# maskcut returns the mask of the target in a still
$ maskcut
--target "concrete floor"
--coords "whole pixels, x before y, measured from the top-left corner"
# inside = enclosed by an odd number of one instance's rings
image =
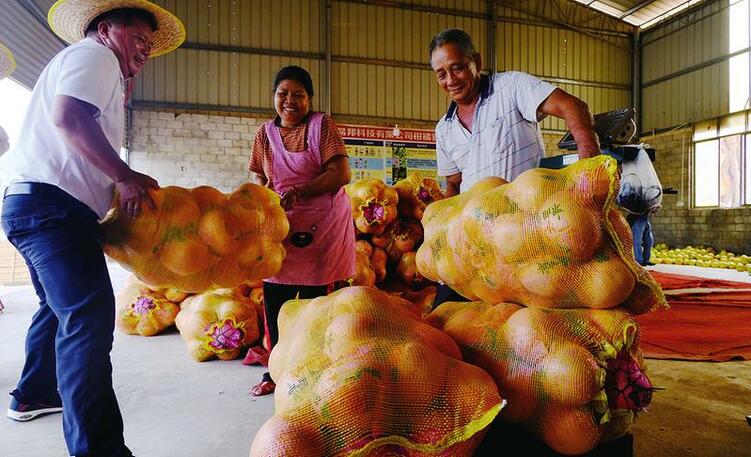
[[[273,414],[273,400],[271,396],[256,398],[248,394],[249,389],[262,375],[264,368],[243,366],[239,361],[196,363],[189,358],[179,334],[174,331],[151,338],[125,335],[116,330],[113,357],[115,387],[124,418],[126,442],[138,457],[200,457],[212,455],[227,457],[245,457],[255,433],[265,420]],[[751,414],[751,362],[710,363],[648,360],[648,370],[654,384],[665,389],[656,393],[649,413],[640,415],[633,428],[635,453],[637,457],[734,456],[751,456],[751,428],[745,423],[745,415]],[[0,287],[0,296],[7,307],[0,320],[0,393],[13,390],[23,363],[25,333],[36,305],[31,286]],[[68,455],[62,434],[61,415],[57,414],[20,424],[0,416],[0,457],[55,457]],[[660,265],[657,269],[676,273],[714,275],[725,279],[751,281],[748,274],[690,267]],[[126,272],[114,264],[111,268],[114,287],[119,288],[126,276]],[[0,396],[2,411],[11,397]]]

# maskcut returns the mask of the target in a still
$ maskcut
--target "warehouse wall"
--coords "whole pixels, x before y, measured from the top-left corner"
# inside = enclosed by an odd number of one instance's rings
[[[154,59],[145,69],[134,90],[133,105],[138,108],[217,111],[268,114],[271,109],[271,86],[275,72],[285,64],[298,64],[310,69],[316,88],[315,107],[331,111],[335,117],[362,124],[386,125],[437,121],[449,102],[438,86],[427,61],[427,46],[433,34],[447,27],[459,27],[471,33],[487,69],[526,71],[553,83],[588,102],[595,113],[630,105],[631,63],[631,27],[570,2],[500,5],[484,0],[423,0],[369,3],[353,0],[274,1],[256,0],[208,0],[202,3],[189,0],[158,0],[160,4],[175,12],[186,24],[187,40],[183,47],[166,56]],[[566,130],[562,122],[551,118],[542,124],[545,130]],[[326,18],[330,16],[330,73],[327,66]],[[564,24],[561,14],[575,24]]]
[[[655,242],[663,242],[673,247],[683,247],[689,245],[701,245],[712,246],[716,249],[726,249],[738,253],[751,253],[751,232],[747,227],[751,226],[751,208],[729,209],[689,209],[691,192],[690,183],[689,162],[692,155],[692,128],[685,128],[670,133],[642,138],[643,141],[656,149],[656,159],[654,165],[663,187],[671,187],[679,191],[678,195],[664,195],[662,208],[655,216],[653,222]]]
[[[136,82],[132,104],[134,108],[130,144],[130,163],[137,169],[155,175],[163,185],[173,184],[190,187],[208,183],[226,191],[249,179],[245,168],[255,129],[273,114],[271,87],[275,73],[282,65],[297,64],[310,70],[314,81],[314,107],[319,110],[330,108],[336,122],[432,129],[450,101],[438,86],[427,61],[427,46],[434,33],[448,27],[460,27],[470,32],[487,68],[526,71],[549,81],[586,100],[595,113],[630,105],[631,59],[631,27],[569,2],[562,2],[560,11],[553,5],[535,4],[531,11],[522,4],[498,6],[492,11],[487,0],[417,0],[410,2],[370,4],[352,0],[331,0],[329,12],[325,0],[306,1],[224,0],[158,0],[160,4],[174,12],[186,23],[187,41],[179,50],[151,61]],[[560,120],[546,119],[542,125],[548,156],[559,153],[555,145],[565,127]],[[325,21],[330,13],[331,80],[327,80]],[[565,25],[559,13],[582,26]],[[588,28],[596,18],[599,28]]]
[[[160,112],[151,110],[134,110],[132,116],[129,161],[133,168],[152,176],[163,186],[174,185],[185,187],[195,187],[201,185],[209,185],[226,192],[249,180],[247,168],[252,143],[256,132],[270,117],[250,117],[229,113],[221,114]],[[548,155],[558,154],[556,145],[560,138],[559,134],[543,134]],[[430,128],[429,124],[401,126],[405,128]]]
[[[735,66],[739,59],[748,58],[749,44],[748,32],[744,34],[735,32],[731,42],[731,23],[736,28],[742,28],[742,22],[748,23],[749,11],[749,0],[709,0],[700,6],[642,34],[642,59],[643,65],[641,79],[643,106],[643,117],[642,132],[669,128],[722,115],[743,109],[747,95],[735,100],[730,88],[731,60]],[[745,64],[734,70],[737,76],[744,74],[748,85],[749,64],[747,59]]]

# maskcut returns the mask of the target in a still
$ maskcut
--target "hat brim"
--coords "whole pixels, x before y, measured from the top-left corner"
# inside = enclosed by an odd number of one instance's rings
[[[85,31],[89,24],[98,16],[113,9],[128,8],[137,8],[151,12],[156,18],[158,28],[154,34],[151,57],[155,57],[169,52],[177,48],[185,41],[186,34],[184,24],[169,11],[147,0],[58,0],[50,9],[48,15],[48,22],[53,32],[66,42],[73,43],[80,41],[85,37]]]
[[[16,63],[13,55],[9,49],[0,43],[0,80],[10,75],[14,71],[16,67]]]

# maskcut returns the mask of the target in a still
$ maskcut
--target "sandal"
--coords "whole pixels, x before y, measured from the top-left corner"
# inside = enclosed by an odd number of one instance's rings
[[[264,373],[263,377],[261,382],[252,388],[250,392],[252,396],[263,396],[274,392],[276,385],[271,378],[269,373]]]

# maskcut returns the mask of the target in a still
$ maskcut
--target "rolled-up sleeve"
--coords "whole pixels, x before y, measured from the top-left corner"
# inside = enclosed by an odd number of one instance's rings
[[[514,92],[514,99],[520,112],[527,121],[532,122],[538,122],[537,113],[539,107],[557,87],[526,73],[520,72],[513,72],[515,77],[512,85]]]
[[[436,128],[435,137],[436,135],[436,152],[437,170],[438,176],[450,176],[458,173],[461,171],[448,153],[444,136],[446,126],[445,121],[441,121]]]
[[[122,86],[120,80],[121,71],[117,62],[105,49],[93,51],[89,48],[78,48],[67,54],[61,64],[59,76],[56,83],[55,94],[69,96],[93,105],[102,113],[112,99],[114,91],[122,91]]]

